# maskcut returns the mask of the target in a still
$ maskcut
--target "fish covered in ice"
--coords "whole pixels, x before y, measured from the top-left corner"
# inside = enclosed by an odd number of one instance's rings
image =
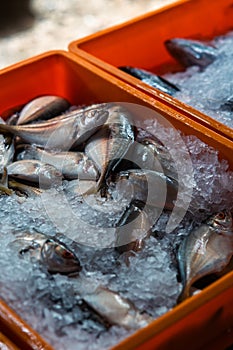
[[[106,181],[105,181],[109,174],[116,166],[121,160],[124,156],[134,141],[134,129],[132,125],[131,117],[129,113],[126,109],[119,105],[113,105],[108,109],[109,115],[108,119],[102,129],[96,133],[89,139],[85,149],[85,152],[89,158],[93,160],[101,174],[96,187],[97,191],[105,186]]]
[[[16,250],[20,255],[24,255],[28,252],[30,252],[32,256],[42,263],[50,273],[54,273],[67,274],[80,272],[82,268],[80,262],[78,258],[66,245],[55,238],[49,238],[45,235],[40,233],[31,234],[25,233],[9,244],[10,248]]]
[[[163,92],[164,92],[172,96],[177,92],[180,91],[179,87],[178,87],[164,78],[146,70],[139,68],[127,66],[123,66],[118,68],[136,78],[141,80],[142,82],[147,84],[154,88],[156,88]]]
[[[62,177],[62,173],[53,166],[49,164],[36,160],[20,160],[10,164],[7,168],[8,176],[19,181],[26,181],[27,183],[31,183],[39,185],[43,188],[50,188],[53,184],[61,182]]]
[[[17,160],[37,160],[47,164],[51,165],[61,172],[64,178],[72,180],[77,179],[94,180],[98,178],[98,171],[95,166],[94,162],[90,159],[82,152],[56,152],[47,150],[31,145],[25,144],[27,145],[20,145],[21,150],[17,156]]]
[[[233,221],[231,212],[227,211],[223,211],[214,215],[184,238],[178,250],[178,262],[181,279],[183,285],[183,289],[178,299],[178,303],[190,296],[190,289],[194,282],[207,275],[213,273],[221,272],[228,264],[233,254]]]
[[[134,329],[145,326],[150,323],[152,319],[149,315],[140,313],[133,303],[126,298],[121,296],[120,294],[100,285],[96,288],[94,288],[90,291],[87,290],[87,292],[83,294],[83,298],[87,304],[101,316],[105,319],[112,325],[116,325],[121,326],[127,329]]]
[[[218,50],[214,47],[210,45],[200,41],[180,38],[174,38],[165,41],[165,46],[169,53],[181,64],[185,67],[193,66],[194,65],[199,67],[203,69],[213,62],[217,58],[218,54]]]

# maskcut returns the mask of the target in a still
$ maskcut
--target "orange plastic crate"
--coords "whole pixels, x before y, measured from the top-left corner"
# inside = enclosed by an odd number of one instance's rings
[[[122,24],[110,28],[76,41],[71,42],[69,46],[69,50],[74,53],[115,76],[137,88],[153,98],[155,106],[158,102],[163,101],[167,106],[172,106],[174,110],[185,115],[198,122],[215,130],[233,140],[233,128],[228,127],[208,116],[166,94],[143,83],[139,80],[121,71],[117,67],[126,65],[143,68],[150,71],[160,74],[170,71],[175,68],[181,68],[169,54],[166,50],[164,44],[165,40],[176,37],[190,38],[204,40],[209,40],[216,36],[224,34],[233,29],[233,4],[232,0],[214,0],[210,2],[209,0],[177,0],[166,6]]]
[[[165,117],[177,128],[187,135],[195,135],[205,142],[219,151],[220,157],[228,160],[233,170],[233,142],[160,102],[154,103],[154,99],[129,85],[94,66],[73,54],[60,51],[51,51],[24,61],[2,70],[0,74],[0,85],[5,88],[0,89],[0,114],[7,117],[9,109],[14,110],[16,106],[24,104],[31,99],[37,96],[47,94],[56,94],[64,97],[74,104],[90,104],[96,102],[110,101],[117,102],[128,102],[143,105],[159,112]],[[233,342],[233,271],[208,287],[201,293],[187,300],[143,329],[139,330],[133,335],[117,345],[113,349],[164,349],[201,349],[204,345],[207,350],[209,344],[214,343],[219,345],[210,349],[219,349]],[[0,327],[1,333],[21,349],[26,350],[53,349],[47,343],[4,303],[0,300]],[[137,115],[136,118],[143,117]]]

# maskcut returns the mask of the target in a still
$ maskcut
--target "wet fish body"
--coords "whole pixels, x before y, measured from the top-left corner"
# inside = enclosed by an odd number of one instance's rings
[[[51,165],[61,172],[64,177],[71,180],[74,179],[96,180],[98,177],[98,171],[93,161],[86,156],[83,152],[57,152],[47,151],[37,147],[29,145],[25,145],[24,150],[18,154],[17,159],[20,160],[26,160],[34,159]]]
[[[129,114],[125,109],[120,106],[116,105],[108,109],[109,115],[104,127],[91,138],[88,142],[85,149],[85,153],[94,161],[99,170],[101,174],[97,186],[97,190],[101,188],[109,174],[116,166],[124,156],[128,150],[130,146],[134,141],[134,131],[131,122]]]
[[[162,208],[169,210],[173,209],[174,205],[174,201],[176,200],[178,189],[178,184],[176,180],[170,178],[163,174],[164,173],[148,170],[133,169],[131,170],[123,171],[119,173],[116,177],[116,182],[118,190],[125,192],[126,197],[143,203],[153,207]]]
[[[151,320],[149,316],[141,314],[131,302],[127,299],[123,297],[119,294],[104,287],[100,286],[96,290],[91,293],[87,293],[83,295],[83,298],[87,304],[91,307],[100,315],[107,320],[110,324],[119,326],[123,327],[127,329],[135,329],[147,325]]]
[[[47,239],[42,246],[40,251],[40,255],[42,263],[47,266],[47,270],[51,273],[68,274],[80,272],[82,268],[78,259],[63,243],[57,242],[52,239]]]
[[[144,243],[145,239],[149,237],[151,227],[149,219],[145,211],[141,210],[140,206],[132,202],[126,210],[120,219],[116,226],[116,250],[121,254],[126,252],[130,253],[126,256],[126,262],[128,265],[128,257],[132,251],[136,252],[140,251],[144,247]]]
[[[121,69],[121,70],[139,79],[144,83],[150,85],[150,86],[155,88],[172,96],[179,91],[180,91],[179,87],[176,86],[172,83],[165,79],[146,70],[138,68],[127,66],[123,66],[118,68]]]
[[[127,159],[131,160],[134,163],[142,170],[150,170],[163,173],[167,176],[174,180],[178,181],[178,175],[174,165],[174,162],[168,150],[158,141],[154,139],[145,138],[142,140],[138,140],[131,146],[127,155]]]
[[[203,69],[213,62],[217,58],[218,54],[218,50],[212,46],[205,43],[197,40],[193,40],[178,38],[174,38],[169,40],[165,41],[165,46],[169,53],[180,63],[185,67],[194,66],[192,65],[198,66]]]
[[[47,268],[48,272],[52,273],[69,274],[81,271],[81,267],[80,262],[76,255],[63,243],[39,233],[31,234],[25,233],[24,235],[16,237],[18,238],[9,244],[9,247],[17,250],[19,254],[23,255],[30,251],[31,255],[43,264]]]
[[[99,128],[104,124],[107,119],[108,115],[106,108],[106,104],[101,104],[96,107],[87,107],[81,110],[71,112],[68,114],[60,117],[56,117],[48,121],[37,124],[21,125],[6,125],[0,124],[0,133],[12,134],[21,138],[24,142],[37,145],[49,149],[68,150],[73,147],[74,148],[81,144],[86,140]]]
[[[213,216],[199,227],[193,231],[186,237],[185,237],[178,250],[178,261],[181,279],[182,280],[183,288],[178,300],[179,302],[190,296],[190,289],[194,282],[211,273],[219,272],[225,268],[230,261],[233,254],[233,234],[232,217],[231,213],[226,211],[217,214]]]
[[[34,99],[26,104],[21,111],[18,118],[17,123],[18,125],[22,124],[26,124],[33,121],[49,119],[61,114],[63,112],[68,109],[70,105],[68,101],[62,97],[50,95],[41,96]]]
[[[62,178],[62,175],[56,168],[49,164],[46,164],[36,160],[20,160],[22,161],[17,161],[11,164],[7,168],[8,176],[19,181],[24,181],[35,184],[39,185],[43,188],[49,187],[60,182]]]

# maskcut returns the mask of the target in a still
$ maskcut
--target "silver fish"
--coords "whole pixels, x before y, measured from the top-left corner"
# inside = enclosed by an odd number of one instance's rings
[[[41,120],[48,119],[52,118],[60,114],[69,108],[70,105],[68,101],[64,98],[58,96],[48,95],[46,96],[41,96],[34,99],[26,104],[21,111],[19,115],[19,119],[17,120],[17,124],[19,125],[28,123],[39,119]]]
[[[116,181],[117,190],[124,193],[127,198],[133,200],[140,201],[150,206],[164,209],[168,210],[172,210],[177,196],[178,189],[178,185],[177,181],[166,176],[163,173],[149,170],[132,169],[120,172],[116,177]]]
[[[125,253],[125,259],[126,265],[129,265],[129,257],[133,251],[137,252],[143,249],[145,239],[150,236],[150,232],[151,226],[150,221],[145,211],[146,210],[141,210],[137,204],[132,202],[125,212],[122,216],[117,224],[116,233],[116,249],[120,254]]]
[[[168,150],[157,140],[150,138],[144,138],[140,140],[132,145],[129,150],[127,154],[127,159],[129,159],[137,165],[140,169],[144,169],[151,170],[158,172],[163,172],[167,176],[177,181],[178,177],[177,172],[174,166],[174,162]]]
[[[16,237],[17,239],[9,244],[10,248],[15,250],[21,255],[28,253],[43,264],[47,268],[48,272],[53,273],[68,274],[81,271],[82,268],[79,260],[75,254],[64,244],[56,240],[39,233],[33,235],[26,233],[24,235]]]
[[[229,262],[233,254],[233,224],[232,215],[228,210],[214,215],[199,227],[193,231],[186,237],[185,237],[180,246],[178,252],[178,261],[181,278],[183,286],[183,289],[177,301],[181,302],[190,296],[190,289],[194,282],[200,279],[200,278],[209,274],[219,272],[224,269]]]
[[[24,150],[17,155],[17,160],[35,159],[51,165],[60,171],[64,177],[71,180],[74,179],[97,180],[98,176],[98,171],[93,161],[86,156],[83,152],[57,152],[47,151],[37,147],[33,145],[25,145]]]
[[[110,172],[120,161],[124,156],[133,142],[134,140],[134,131],[130,121],[130,115],[125,109],[120,106],[116,105],[109,108],[109,116],[104,128],[95,134],[88,142],[85,149],[85,153],[94,161],[99,170],[101,174],[98,182],[96,190],[98,191],[105,183],[105,181]]]
[[[0,133],[12,134],[20,137],[23,141],[50,149],[68,150],[72,147],[75,147],[81,144],[89,138],[99,128],[104,124],[108,116],[108,112],[106,109],[106,104],[101,104],[96,107],[89,106],[81,110],[71,112],[68,114],[60,117],[56,117],[47,121],[38,124],[20,125],[6,125],[0,124]]]
[[[80,272],[82,268],[78,259],[71,250],[68,249],[63,243],[57,242],[52,239],[47,239],[44,243],[41,248],[40,253],[42,263],[47,266],[47,270],[51,273],[55,273],[68,274],[76,272]]]
[[[203,69],[213,62],[217,58],[218,54],[218,50],[212,46],[197,40],[191,40],[179,38],[174,38],[169,40],[165,41],[165,46],[171,55],[180,63],[184,66],[187,67],[195,65]]]
[[[118,293],[110,290],[102,286],[98,286],[95,290],[91,292],[87,292],[82,296],[85,302],[112,325],[117,325],[123,327],[127,329],[134,329],[145,326],[153,320],[147,315],[141,314],[137,308],[129,300],[123,297]]]
[[[177,92],[181,90],[178,87],[162,77],[155,74],[146,70],[139,68],[127,66],[123,66],[118,68],[121,69],[121,70],[141,80],[142,82],[160,90],[161,91],[166,93],[172,96]]]
[[[25,181],[39,185],[43,188],[47,188],[54,184],[58,184],[62,179],[62,175],[56,168],[49,164],[46,164],[36,160],[24,160],[18,161],[10,164],[7,168],[8,176],[15,179]]]

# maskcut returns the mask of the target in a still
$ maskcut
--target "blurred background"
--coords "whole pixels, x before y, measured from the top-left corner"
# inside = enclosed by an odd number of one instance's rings
[[[134,17],[155,9],[162,5],[168,4],[172,0],[5,0],[0,0],[0,69],[17,62],[21,60],[46,51],[56,49],[67,49],[69,43],[72,41],[116,24],[121,23]]]

